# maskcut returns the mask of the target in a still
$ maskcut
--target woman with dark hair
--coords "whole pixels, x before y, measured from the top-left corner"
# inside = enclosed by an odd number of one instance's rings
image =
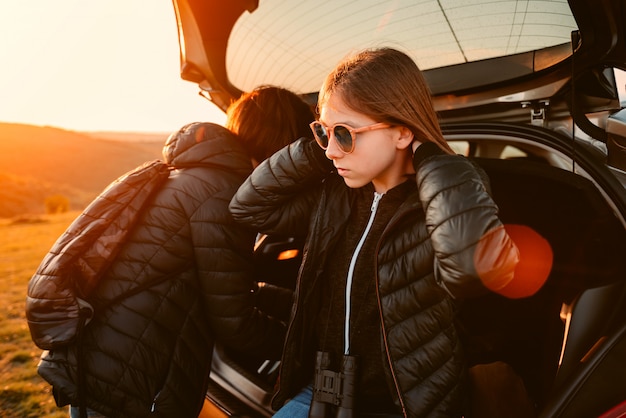
[[[280,357],[286,325],[258,309],[257,302],[266,289],[258,290],[252,253],[257,232],[234,222],[227,207],[234,193],[252,170],[253,165],[302,135],[314,118],[312,110],[296,95],[288,90],[267,86],[245,94],[229,109],[227,127],[209,123],[190,123],[170,136],[163,147],[163,157],[174,169],[165,183],[148,204],[90,300],[95,309],[93,317],[83,331],[80,341],[58,350],[43,353],[38,371],[42,377],[53,385],[53,393],[59,406],[71,404],[70,416],[151,417],[196,418],[201,411],[208,383],[214,342],[267,360]]]
[[[227,118],[224,126],[235,134],[246,147],[251,157],[257,164],[265,159],[284,146],[298,138],[310,135],[309,125],[314,118],[311,107],[298,96],[289,90],[273,86],[260,86],[250,92],[245,93],[227,109]]]
[[[261,163],[234,196],[229,209],[236,220],[267,233],[304,235],[306,240],[293,309],[281,365],[279,387],[272,403],[278,417],[332,417],[339,416],[376,417],[460,417],[465,413],[467,390],[466,362],[455,324],[455,300],[490,290],[498,292],[512,282],[520,254],[498,217],[498,208],[489,194],[485,176],[465,157],[454,154],[442,135],[426,82],[411,57],[395,49],[383,48],[363,51],[341,62],[326,78],[319,92],[319,120],[310,124],[315,140],[302,138]]]

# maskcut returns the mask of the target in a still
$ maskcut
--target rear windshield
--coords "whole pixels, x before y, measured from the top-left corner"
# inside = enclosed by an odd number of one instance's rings
[[[368,47],[390,46],[403,50],[413,57],[421,69],[425,70],[515,54],[569,43],[572,31],[577,27],[566,0],[535,1],[485,0],[442,0],[396,1],[362,0],[340,1],[336,0],[312,1],[259,0],[258,8],[252,13],[245,12],[236,24],[229,40],[227,55],[227,70],[231,83],[245,92],[261,84],[276,84],[303,94],[317,91],[325,75],[348,53]]]

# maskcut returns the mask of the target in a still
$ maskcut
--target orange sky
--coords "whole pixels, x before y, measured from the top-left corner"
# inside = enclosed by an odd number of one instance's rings
[[[209,121],[223,123],[224,115],[208,101],[197,94],[197,85],[180,79],[177,31],[172,5],[170,0],[23,0],[19,1],[1,1],[0,9],[0,121],[54,126],[72,130],[102,130],[148,132],[170,132],[190,121]]]

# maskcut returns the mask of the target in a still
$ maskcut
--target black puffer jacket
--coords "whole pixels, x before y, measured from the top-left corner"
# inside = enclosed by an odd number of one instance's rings
[[[453,299],[486,291],[479,278],[478,268],[482,280],[510,282],[519,255],[497,216],[497,208],[487,192],[482,177],[465,157],[445,155],[432,142],[419,146],[414,158],[416,172],[417,190],[408,197],[387,225],[378,243],[376,284],[378,301],[383,329],[380,342],[386,357],[380,360],[386,365],[388,381],[405,417],[448,417],[460,415],[462,399],[467,394],[463,385],[465,367],[462,349],[453,321],[455,308]],[[316,315],[309,308],[319,293],[318,286],[336,237],[350,215],[355,190],[348,188],[341,177],[331,173],[332,165],[314,141],[302,139],[273,156],[257,168],[236,194],[230,206],[235,219],[267,233],[308,234],[297,287],[296,299],[283,356],[279,390],[272,403],[276,409],[310,382],[313,365],[309,363],[315,343],[310,341]],[[474,259],[480,254],[481,264]]]
[[[154,198],[91,300],[96,314],[87,326],[82,338],[85,379],[84,392],[87,406],[111,417],[198,417],[207,387],[213,344],[216,340],[240,350],[257,353],[261,358],[276,358],[279,354],[284,336],[284,325],[270,320],[254,308],[251,258],[255,232],[233,223],[228,207],[229,200],[251,170],[250,158],[228,130],[218,125],[195,123],[186,126],[168,139],[163,151],[164,159],[177,168]],[[59,403],[78,403],[77,344],[66,349],[43,353],[38,373],[53,385]],[[155,283],[146,290],[111,305],[112,300],[145,283]]]

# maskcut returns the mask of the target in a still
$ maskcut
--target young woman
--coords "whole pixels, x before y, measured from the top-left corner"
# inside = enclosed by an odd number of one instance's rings
[[[354,416],[403,417],[454,417],[463,415],[466,401],[466,365],[455,323],[455,299],[474,295],[487,289],[498,291],[512,281],[519,254],[497,215],[498,209],[487,191],[486,180],[468,159],[454,154],[442,135],[425,80],[412,58],[396,49],[384,48],[364,51],[340,63],[327,77],[319,92],[319,120],[310,124],[315,140],[302,138],[263,162],[238,190],[229,207],[235,219],[267,233],[307,235],[295,301],[282,360],[279,387],[272,403],[278,417],[337,417],[352,409]]]

